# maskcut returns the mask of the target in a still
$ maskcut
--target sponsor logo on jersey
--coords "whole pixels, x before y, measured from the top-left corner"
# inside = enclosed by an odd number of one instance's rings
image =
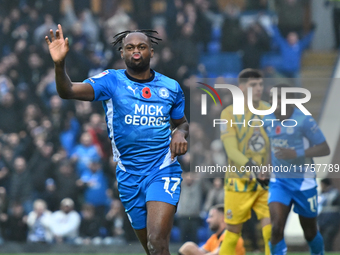
[[[142,105],[135,104],[135,108],[134,115],[125,115],[125,123],[131,125],[137,125],[137,126],[141,125],[154,126],[158,126],[165,125],[166,123],[166,118],[163,113],[163,106],[142,104]]]
[[[133,88],[130,86],[127,87],[127,88],[132,91],[135,96],[135,93],[138,88],[137,86],[135,89],[131,89]]]
[[[273,138],[272,140],[271,138],[271,143],[272,147],[278,147],[287,148],[289,147],[288,142],[288,140],[287,139],[283,139]]]

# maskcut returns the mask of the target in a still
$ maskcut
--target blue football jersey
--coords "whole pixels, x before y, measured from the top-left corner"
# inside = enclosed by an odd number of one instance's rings
[[[92,85],[95,95],[94,101],[102,101],[106,116],[106,120],[109,137],[111,140],[114,161],[118,162],[118,168],[133,174],[140,175],[147,175],[153,168],[161,169],[172,164],[177,162],[177,160],[171,161],[171,154],[169,146],[171,138],[170,119],[181,119],[184,115],[184,94],[178,82],[152,70],[152,77],[146,80],[137,80],[127,74],[126,70],[116,70],[110,69],[85,80],[84,83],[88,83]]]
[[[271,162],[274,168],[272,181],[287,182],[291,188],[299,190],[304,190],[315,187],[316,183],[314,179],[316,175],[314,171],[310,167],[306,169],[304,164],[312,164],[312,159],[305,157],[305,149],[322,143],[325,141],[325,137],[312,116],[307,116],[297,108],[294,108],[293,114],[282,124],[279,120],[273,121],[278,118],[273,114],[263,117],[264,127],[270,140],[271,146]],[[275,153],[276,147],[290,148],[296,151],[297,155],[296,159],[285,160],[276,158]],[[293,178],[291,179],[281,179],[283,178]]]

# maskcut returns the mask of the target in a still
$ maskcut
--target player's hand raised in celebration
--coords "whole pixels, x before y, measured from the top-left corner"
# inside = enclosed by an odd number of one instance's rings
[[[55,33],[55,36],[53,31],[51,28],[50,32],[51,42],[48,36],[45,36],[45,41],[47,42],[52,59],[55,63],[62,62],[65,58],[69,49],[69,42],[68,38],[64,38],[62,28],[60,24],[58,24],[58,28]]]
[[[170,145],[171,155],[171,160],[173,161],[176,156],[182,155],[186,153],[187,151],[187,142],[185,138],[185,134],[179,130],[178,130],[174,132]]]

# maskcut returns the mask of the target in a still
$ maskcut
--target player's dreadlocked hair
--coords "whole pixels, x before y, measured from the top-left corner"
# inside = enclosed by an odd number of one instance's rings
[[[152,44],[158,44],[158,41],[162,40],[162,39],[155,36],[152,34],[158,34],[158,32],[154,30],[148,29],[142,29],[140,30],[128,30],[117,34],[113,37],[114,41],[112,43],[113,47],[117,45],[117,44],[121,44],[123,40],[128,34],[133,33],[139,32],[145,34],[150,40]],[[121,50],[122,47],[120,46],[118,50]]]

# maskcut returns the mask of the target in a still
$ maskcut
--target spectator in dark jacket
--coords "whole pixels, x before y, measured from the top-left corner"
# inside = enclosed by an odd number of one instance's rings
[[[26,214],[33,210],[32,191],[31,176],[28,170],[27,171],[26,160],[22,157],[17,157],[14,161],[14,172],[11,177],[10,186],[10,190],[9,194],[10,204],[16,203],[18,202],[22,204],[26,213]]]
[[[45,198],[45,183],[47,179],[52,177],[52,172],[54,168],[53,163],[51,159],[53,151],[53,144],[49,143],[42,145],[38,148],[36,150],[28,163],[28,168],[31,174],[33,190],[35,198]]]
[[[100,230],[100,221],[98,217],[96,215],[94,206],[93,206],[89,204],[85,204],[82,206],[81,215],[82,217],[79,232],[79,237],[74,241],[78,244],[82,244],[86,245],[93,244],[99,244],[101,243]]]
[[[260,61],[263,54],[265,52],[270,50],[270,39],[266,32],[263,28],[259,23],[255,23],[249,27],[245,34],[245,37],[243,47],[244,56],[243,57],[243,63],[245,68],[252,68],[256,69],[260,68]]]
[[[76,186],[76,182],[78,177],[75,172],[73,165],[68,161],[64,161],[60,163],[58,170],[55,177],[55,184],[52,184],[49,188],[50,192],[54,194],[55,198],[56,198],[57,204],[66,197],[68,197],[72,199],[75,203],[75,206],[77,209],[78,205],[77,200],[79,192],[79,190]],[[55,205],[56,203],[52,203]]]
[[[240,11],[236,6],[232,5],[228,5],[226,8],[225,13],[225,18],[222,25],[221,32],[221,50],[226,52],[230,52],[237,51],[241,49],[242,35],[243,33],[240,24],[239,15]]]
[[[21,242],[25,242],[27,237],[27,229],[28,231],[27,222],[27,217],[24,213],[24,209],[21,203],[19,202],[14,202],[10,208],[9,216],[5,222],[5,239],[9,241]]]

